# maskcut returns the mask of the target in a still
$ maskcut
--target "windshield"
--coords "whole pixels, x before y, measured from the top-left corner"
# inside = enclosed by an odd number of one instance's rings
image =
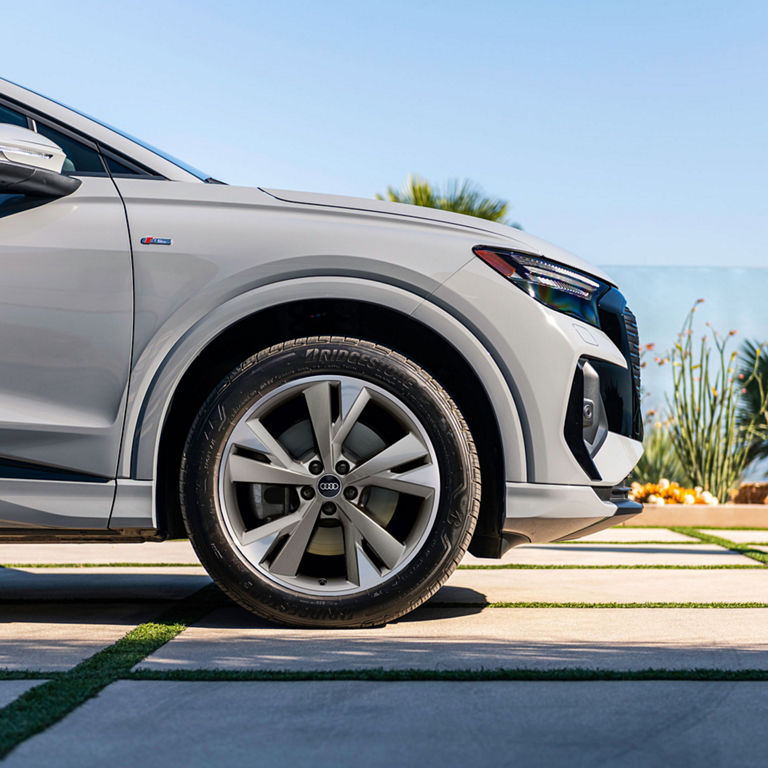
[[[144,148],[185,171],[193,175],[202,181],[214,181],[210,175],[147,143],[119,129],[70,106],[49,97],[27,88],[24,89],[33,93],[74,112],[112,131]]]

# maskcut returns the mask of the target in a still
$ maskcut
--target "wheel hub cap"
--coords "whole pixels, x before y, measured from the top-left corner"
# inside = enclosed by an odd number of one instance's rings
[[[318,482],[318,491],[323,498],[332,499],[339,495],[342,485],[340,480],[334,475],[330,474],[326,474],[321,477]]]

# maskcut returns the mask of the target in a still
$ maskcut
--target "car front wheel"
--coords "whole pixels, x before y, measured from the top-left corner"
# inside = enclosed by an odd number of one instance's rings
[[[317,337],[287,341],[254,355],[229,374],[207,399],[190,431],[182,461],[181,484],[182,509],[190,538],[200,559],[219,586],[241,605],[266,619],[301,626],[356,627],[383,624],[415,608],[431,596],[450,575],[465,552],[477,518],[480,494],[479,469],[473,441],[462,415],[441,385],[419,366],[390,349],[357,338]]]

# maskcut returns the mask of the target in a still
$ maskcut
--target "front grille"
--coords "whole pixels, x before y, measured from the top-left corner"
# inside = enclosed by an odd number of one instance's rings
[[[640,407],[641,397],[641,377],[638,330],[635,316],[627,306],[623,295],[613,287],[601,299],[598,305],[600,327],[619,349],[627,362],[629,373],[625,372],[626,384],[617,388],[623,393],[621,407],[624,412],[620,433],[642,441],[643,433],[643,421]],[[617,418],[620,406],[617,401],[615,408]]]
[[[628,345],[631,369],[633,378],[634,390],[639,393],[641,385],[641,377],[638,330],[635,316],[629,308],[625,307],[623,313],[624,324]]]
[[[633,387],[633,398],[632,437],[638,440],[642,440],[644,430],[641,409],[641,374],[639,340],[638,330],[635,316],[626,305],[623,311],[624,328],[627,342],[628,360],[632,371]]]

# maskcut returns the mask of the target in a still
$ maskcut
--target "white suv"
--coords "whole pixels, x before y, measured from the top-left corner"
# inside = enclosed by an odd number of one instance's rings
[[[385,623],[422,603],[445,581],[467,550],[480,557],[500,557],[510,545],[564,539],[609,526],[639,511],[621,484],[641,454],[638,345],[634,318],[610,278],[571,255],[520,231],[471,217],[379,201],[229,186],[82,114],[0,79],[0,538],[4,541],[146,541],[188,535],[211,577],[236,601],[268,619],[308,626],[361,626]]]

